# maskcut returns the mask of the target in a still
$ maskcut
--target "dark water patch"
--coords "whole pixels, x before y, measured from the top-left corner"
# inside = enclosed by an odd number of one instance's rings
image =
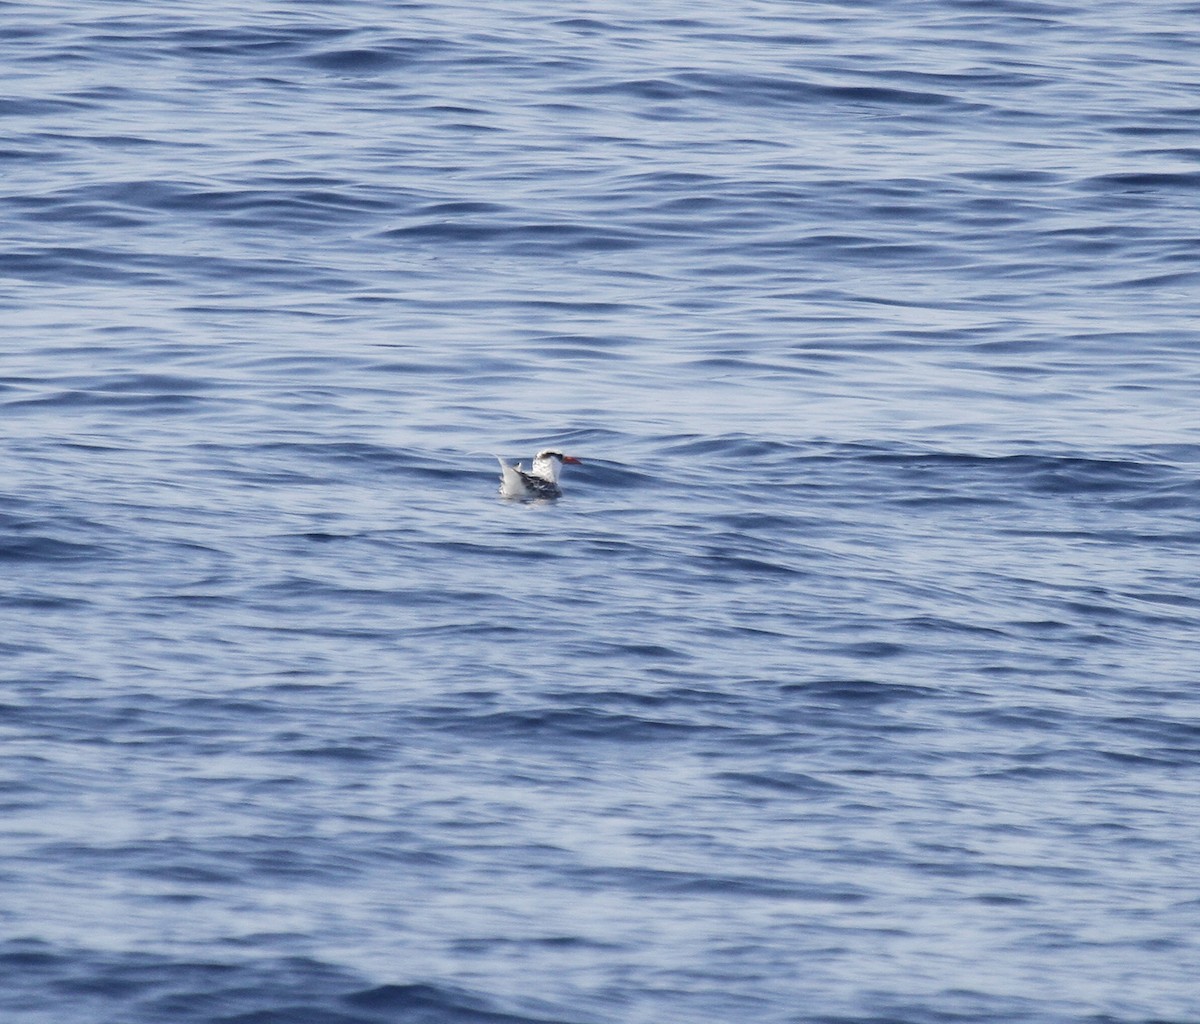
[[[897,658],[911,652],[912,648],[908,645],[884,641],[863,641],[854,643],[836,646],[835,649],[842,654],[854,658],[869,660],[885,660]]]
[[[724,549],[709,550],[703,557],[707,564],[707,569],[719,578],[729,580],[745,578],[796,578],[811,575],[808,571],[800,567],[784,564],[780,561],[751,557]]]
[[[607,711],[583,705],[573,707],[504,711],[447,721],[446,727],[482,737],[492,737],[498,740],[512,738],[550,742],[556,738],[566,740],[590,739],[621,743],[639,743],[690,737],[709,732],[714,726],[696,722]]]
[[[91,108],[95,105],[81,100],[39,98],[6,98],[0,98],[0,118],[48,117],[62,113],[74,113]]]
[[[39,151],[33,148],[13,149],[0,147],[0,162],[14,164],[46,162],[61,158],[57,155]]]
[[[778,770],[767,772],[726,772],[718,773],[714,776],[716,780],[731,783],[741,790],[747,791],[762,790],[773,793],[822,796],[840,791],[843,787],[834,783],[801,773]]]
[[[168,257],[112,248],[89,248],[50,246],[40,249],[25,249],[0,253],[0,276],[7,274],[14,278],[50,284],[69,282],[99,286],[124,284],[174,288],[182,277],[197,281],[247,284],[252,282],[269,287],[290,284],[303,288],[347,290],[356,284],[349,279],[332,276],[299,260],[228,258],[174,254]]]
[[[486,1001],[461,990],[424,984],[378,986],[349,995],[344,1001],[352,1008],[371,1011],[371,1021],[395,1021],[399,1024],[479,1024],[566,1024],[564,1020],[513,1014],[500,1011]]]
[[[1063,180],[1061,173],[1014,166],[1013,167],[989,168],[960,172],[957,176],[972,181],[1007,185],[1011,184],[1045,186],[1060,184]]]
[[[394,210],[394,203],[341,182],[326,182],[320,189],[291,181],[268,187],[254,187],[254,182],[236,189],[218,190],[183,181],[132,181],[92,184],[14,200],[13,205],[29,221],[104,228],[124,228],[164,223],[161,214],[169,214],[173,223],[188,215],[205,216],[231,230],[244,226],[272,230],[295,226],[311,231],[323,225],[346,230],[354,217],[373,221],[384,213]],[[84,258],[82,253],[73,253],[78,260]]]
[[[703,94],[721,96],[740,105],[755,104],[807,105],[845,102],[848,106],[925,108],[951,106],[967,109],[972,106],[947,92],[919,91],[872,85],[822,85],[800,79],[727,72],[718,73],[697,71],[680,74],[677,79],[689,88]]]
[[[400,487],[405,479],[444,480],[450,469],[437,456],[430,452],[401,451],[368,442],[306,439],[293,441],[259,441],[242,444],[216,444],[201,442],[191,446],[195,455],[219,474],[248,483],[263,485],[293,484],[311,487],[324,487],[336,482],[358,479],[364,474],[375,477],[380,485]],[[339,535],[318,529],[300,532],[309,539],[326,540]],[[371,539],[368,535],[356,531],[342,539]]]
[[[24,215],[27,220],[34,222],[58,223],[99,228],[130,229],[144,225],[147,221],[143,218],[125,212],[91,204],[52,200],[41,204],[40,208],[29,209]]]
[[[443,243],[495,243],[515,255],[532,255],[543,253],[621,252],[639,248],[647,244],[647,236],[638,231],[617,229],[610,225],[565,223],[500,223],[439,219],[387,230],[380,233],[380,237],[397,240]]]
[[[1007,638],[1009,634],[1002,629],[947,619],[935,616],[916,616],[903,621],[904,627],[920,632],[955,635],[967,635],[999,639]]]
[[[1116,494],[1170,478],[1177,472],[1169,465],[1129,458],[1097,458],[1068,454],[1058,455],[1012,454],[981,456],[948,452],[912,452],[862,451],[859,457],[869,462],[888,464],[936,477],[944,474],[962,480],[965,471],[975,478],[1007,479],[1010,485],[1019,485],[1032,493],[1053,494]]]
[[[463,555],[491,557],[503,562],[535,563],[550,563],[570,558],[570,551],[559,549],[545,549],[529,546],[513,546],[505,544],[490,544],[453,540],[443,540],[440,546],[447,554],[451,553]]]
[[[703,896],[715,898],[782,899],[841,904],[856,904],[868,899],[867,890],[854,886],[829,886],[784,878],[711,874],[700,875],[684,870],[670,870],[633,867],[621,868],[572,869],[582,888],[609,887],[631,890],[645,896]]]
[[[347,38],[352,34],[352,29],[329,25],[306,25],[294,20],[286,25],[271,29],[249,26],[191,27],[161,32],[160,39],[177,53],[240,58],[245,56],[260,57],[295,52],[300,48]]]
[[[785,699],[789,715],[797,706],[817,706],[827,709],[883,708],[890,705],[929,700],[941,695],[936,688],[889,680],[853,679],[840,679],[833,678],[778,684],[777,691]]]
[[[157,1024],[165,1019],[190,1024],[434,1024],[564,1024],[564,1018],[508,1012],[486,998],[454,987],[418,983],[371,985],[337,965],[303,957],[188,960],[137,952],[121,953],[69,948],[29,939],[17,939],[0,946],[0,963],[20,979],[0,994],[0,1006],[23,1021],[49,1022],[67,1001],[78,1020],[120,1019],[135,1024]]]
[[[456,200],[454,201],[441,201],[425,205],[416,211],[417,215],[425,217],[441,217],[467,215],[496,217],[509,216],[514,212],[514,208],[508,205],[492,202],[473,200]]]
[[[379,750],[371,750],[365,743],[361,745],[307,745],[288,751],[288,756],[304,759],[351,763],[368,763],[381,761],[383,752]]]
[[[384,47],[365,47],[325,50],[302,57],[302,64],[324,72],[346,75],[378,75],[409,65],[416,60],[430,59],[444,53],[448,48],[443,41],[432,39],[416,39],[409,41],[391,41]]]
[[[1127,592],[1125,596],[1137,601],[1174,608],[1188,609],[1200,608],[1200,594],[1192,593],[1181,593],[1139,591],[1135,592]],[[1200,530],[1193,537],[1194,541],[1200,542]]]
[[[1200,271],[1188,271],[1184,272],[1172,272],[1133,277],[1112,283],[1112,287],[1124,289],[1151,289],[1167,286],[1193,283],[1200,280]]]
[[[192,411],[206,401],[204,394],[215,386],[203,378],[150,373],[92,377],[75,381],[86,386],[47,391],[36,396],[11,400],[5,403],[5,408],[14,409],[41,407],[69,409],[90,408],[122,408],[135,411],[142,410],[159,414]]]
[[[689,656],[685,651],[660,644],[630,640],[593,640],[589,642],[576,642],[571,644],[571,650],[581,654],[606,658],[625,658],[640,664],[649,661],[657,662],[670,661],[687,661]]]
[[[454,943],[454,950],[465,953],[477,953],[495,950],[530,948],[544,947],[542,948],[569,950],[575,949],[604,951],[619,948],[608,944],[596,943],[576,935],[550,935],[534,937],[507,937],[469,938],[460,940]]]
[[[103,545],[83,543],[47,535],[26,535],[15,537],[0,535],[0,561],[18,563],[35,562],[89,562],[111,553],[111,549]],[[78,602],[56,598],[47,603],[34,603],[31,607],[70,607]]]
[[[0,254],[0,275],[9,275],[28,280],[54,282],[64,280],[102,284],[106,283],[165,284],[168,278],[159,270],[147,268],[145,259],[129,253],[120,253],[110,250],[57,246],[42,249],[9,251]]]
[[[741,461],[788,451],[792,446],[788,443],[740,434],[717,436],[694,434],[659,439],[664,451],[674,455],[719,456],[725,461]]]
[[[16,511],[0,510],[0,560],[16,563],[25,562],[90,562],[114,556],[120,548],[121,532],[109,526],[78,515],[64,514],[60,508],[47,508],[34,504],[16,503]],[[75,602],[64,595],[55,593],[46,595],[54,604],[64,600],[68,606]]]
[[[1122,173],[1098,175],[1086,179],[1079,183],[1081,188],[1097,191],[1122,191],[1135,193],[1177,190],[1189,191],[1200,188],[1200,172],[1128,172]]]
[[[594,96],[598,95],[619,96],[645,101],[685,100],[690,97],[699,95],[701,91],[670,78],[644,78],[615,81],[596,82],[576,85],[569,90],[573,94],[583,96]]]
[[[1148,149],[1139,153],[1138,155],[1159,159],[1165,158],[1182,160],[1191,162],[1200,163],[1200,147],[1172,147],[1170,148],[1162,148]]]
[[[1129,737],[1137,737],[1140,742],[1166,745],[1158,749],[1170,749],[1172,756],[1181,755],[1185,758],[1180,764],[1186,763],[1200,753],[1200,723],[1148,715],[1125,715],[1108,719],[1105,724],[1118,734]]]

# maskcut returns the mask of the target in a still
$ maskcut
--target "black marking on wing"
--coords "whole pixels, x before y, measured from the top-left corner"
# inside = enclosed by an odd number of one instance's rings
[[[540,498],[549,498],[560,497],[562,493],[561,488],[555,483],[519,470],[516,470],[525,486],[532,496]]]

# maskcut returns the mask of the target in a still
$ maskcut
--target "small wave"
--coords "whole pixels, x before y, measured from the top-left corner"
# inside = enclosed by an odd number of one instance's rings
[[[754,772],[742,771],[718,773],[715,777],[718,781],[728,782],[745,791],[762,790],[787,794],[796,794],[814,796],[823,796],[840,791],[843,787],[808,774],[781,770]]]
[[[1186,172],[1129,172],[1098,175],[1085,179],[1079,183],[1082,188],[1098,191],[1156,192],[1166,190],[1179,190],[1190,191],[1200,188],[1200,170]]]
[[[516,254],[553,253],[623,252],[641,248],[647,244],[649,237],[635,230],[618,230],[609,225],[578,223],[500,223],[439,218],[434,220],[393,228],[381,233],[382,238],[429,242],[469,243],[490,242]]]
[[[64,515],[60,510],[46,508],[40,516],[37,504],[27,503],[22,513],[0,511],[0,561],[12,563],[43,562],[86,563],[116,555],[116,531],[99,523],[72,515]],[[53,605],[71,606],[73,599],[59,594],[33,594],[33,600],[49,601]]]
[[[373,985],[334,964],[306,957],[243,957],[188,960],[137,952],[121,953],[77,948],[20,938],[0,944],[0,965],[11,980],[0,998],[0,1007],[22,1020],[51,1006],[69,1001],[78,1019],[119,1018],[132,1024],[159,1024],[166,1019],[184,1024],[212,1024],[217,1021],[258,1022],[262,1024],[312,1024],[317,1021],[345,1024],[381,1024],[385,1021],[437,1021],[441,1024],[552,1024],[549,1017],[501,1006],[484,996],[451,986],[414,982]],[[564,1018],[554,1015],[553,1024],[563,1024]]]
[[[566,1024],[559,1019],[552,1022],[546,1018],[502,1011],[490,1002],[459,989],[423,984],[377,986],[348,996],[345,1001],[350,1007],[372,1011],[372,1021],[383,1020],[377,1014],[386,1014],[388,1020],[427,1020],[447,1024]]]
[[[549,742],[556,738],[585,738],[624,743],[646,742],[709,733],[714,729],[713,724],[609,711],[587,706],[504,711],[461,718],[455,716],[443,720],[447,728],[485,737],[516,738]]]
[[[10,562],[66,562],[89,561],[106,552],[105,548],[99,545],[78,542],[48,535],[26,535],[18,537],[5,537],[0,534],[0,560]]]
[[[705,896],[712,897],[777,899],[844,904],[861,903],[869,897],[866,889],[843,884],[828,885],[776,876],[735,875],[637,867],[605,867],[593,869],[579,868],[570,871],[582,889],[607,888],[630,891],[647,898],[654,896]]]
[[[787,683],[779,686],[779,692],[789,698],[805,698],[829,706],[839,705],[854,706],[878,706],[903,701],[929,699],[937,694],[937,689],[904,683],[859,678],[855,679],[816,679],[800,683]]]

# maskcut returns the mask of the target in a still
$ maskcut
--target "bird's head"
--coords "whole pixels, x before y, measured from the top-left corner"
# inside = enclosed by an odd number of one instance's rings
[[[582,464],[580,459],[552,450],[543,450],[536,454],[532,467],[533,475],[557,482],[563,464]]]

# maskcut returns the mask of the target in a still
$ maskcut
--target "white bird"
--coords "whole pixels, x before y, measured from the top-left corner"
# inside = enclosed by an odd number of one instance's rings
[[[525,472],[519,462],[515,467],[496,456],[502,471],[500,493],[505,498],[556,498],[562,495],[558,480],[563,464],[581,464],[580,459],[550,450],[544,450],[535,455],[531,471]]]

